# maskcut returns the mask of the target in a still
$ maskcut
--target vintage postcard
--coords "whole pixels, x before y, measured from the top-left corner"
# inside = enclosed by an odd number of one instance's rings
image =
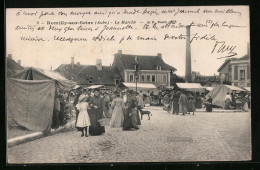
[[[251,142],[251,104],[250,33],[249,6],[160,6],[154,7],[67,8],[6,8],[6,96],[7,164],[54,163],[102,163],[125,162],[183,162],[206,161],[238,161],[251,160],[252,149]]]

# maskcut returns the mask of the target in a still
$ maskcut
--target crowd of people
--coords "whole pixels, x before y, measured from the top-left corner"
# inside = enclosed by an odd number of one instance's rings
[[[73,108],[72,104],[69,101],[69,92],[56,90],[55,93],[54,105],[53,114],[52,124],[52,128],[56,129],[60,126],[64,126],[67,122],[72,116],[72,112]]]
[[[197,108],[201,108],[205,106],[207,112],[212,112],[212,99],[210,95],[206,100],[205,94],[203,93],[186,91],[182,90],[170,90],[172,91],[167,91],[163,94],[162,95],[161,99],[162,99],[161,103],[163,104],[164,108],[164,110],[168,111],[170,113],[177,114],[177,116],[180,112],[183,115],[193,113],[193,116],[196,109]]]
[[[74,99],[73,105],[76,112],[76,121],[75,125],[78,130],[81,131],[81,136],[88,136],[88,134],[92,136],[99,135],[105,133],[105,128],[100,122],[100,120],[105,119],[110,120],[108,125],[112,128],[122,128],[124,131],[133,129],[137,130],[141,124],[139,113],[137,109],[138,105],[139,106],[143,107],[143,98],[140,98],[141,95],[137,95],[135,91],[130,90],[125,92],[112,92],[106,91],[101,93],[99,89],[82,89],[75,94]]]
[[[227,92],[226,96],[225,97],[225,107],[223,107],[227,110],[229,110],[240,109],[244,111],[248,111],[249,107],[250,109],[250,104],[251,98],[250,93],[246,92],[237,93],[234,91],[230,92]]]
[[[141,124],[140,115],[140,109],[151,104],[154,95],[148,91],[144,94],[140,90],[138,94],[134,90],[120,91],[101,91],[98,89],[83,89],[72,92],[60,91],[55,91],[55,95],[53,119],[52,127],[57,128],[67,123],[67,120],[73,117],[72,113],[75,112],[76,121],[75,125],[78,130],[81,131],[81,136],[88,136],[88,134],[93,136],[105,133],[105,128],[100,121],[104,119],[109,120],[109,126],[112,128],[122,128],[123,131],[133,129],[137,130]],[[160,105],[163,105],[163,109],[173,114],[181,114],[183,115],[192,113],[193,115],[197,108],[205,107],[207,112],[212,112],[212,100],[211,96],[205,97],[205,93],[185,91],[180,89],[176,90],[167,90],[159,93],[158,97]],[[227,93],[225,97],[225,109],[233,109],[239,106],[236,93]],[[247,111],[250,106],[250,95],[246,93],[240,99],[243,111]]]

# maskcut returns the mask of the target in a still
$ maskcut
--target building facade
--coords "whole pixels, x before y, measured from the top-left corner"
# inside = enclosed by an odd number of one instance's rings
[[[250,87],[251,85],[250,65],[250,61],[249,57],[245,56],[241,58],[237,60],[235,60],[230,62],[231,74],[231,84],[235,86],[242,87]]]
[[[117,54],[114,55],[114,60],[112,66],[117,68],[124,82],[126,82],[133,83],[137,81],[140,83],[151,83],[157,86],[165,86],[169,87],[170,85],[171,77],[171,73],[177,70],[173,67],[167,64],[163,61],[162,56],[159,52],[157,56],[144,56],[138,55],[122,54],[122,50],[119,50]],[[136,72],[136,64],[138,63],[139,70],[138,75],[138,79],[136,79],[135,70]]]
[[[222,84],[229,84],[234,86],[243,87],[250,87],[251,85],[251,80],[250,61],[250,54],[248,51],[248,54],[240,58],[227,59],[221,66],[218,70],[220,78]]]

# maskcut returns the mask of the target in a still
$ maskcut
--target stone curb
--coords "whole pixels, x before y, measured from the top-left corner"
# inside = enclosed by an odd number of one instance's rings
[[[30,134],[26,135],[13,138],[7,140],[7,146],[10,147],[20,144],[35,140],[43,137],[52,135],[59,132],[73,128],[74,128],[75,124],[75,120],[69,123],[64,126],[57,129],[51,129],[51,131],[47,134],[42,133],[44,132],[37,132]]]

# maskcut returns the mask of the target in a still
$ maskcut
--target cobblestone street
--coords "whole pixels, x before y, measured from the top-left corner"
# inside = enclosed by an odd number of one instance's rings
[[[195,112],[195,115],[176,115],[170,114],[159,107],[151,107],[146,110],[150,110],[152,114],[150,121],[146,115],[143,117],[142,124],[139,130],[135,131],[123,131],[121,129],[112,129],[106,126],[106,133],[100,136],[80,137],[81,133],[75,130],[60,133],[23,144],[8,148],[7,151],[9,163],[82,163],[105,162],[150,162],[193,161],[226,161],[251,160],[251,118],[249,112],[226,113],[219,113]]]

